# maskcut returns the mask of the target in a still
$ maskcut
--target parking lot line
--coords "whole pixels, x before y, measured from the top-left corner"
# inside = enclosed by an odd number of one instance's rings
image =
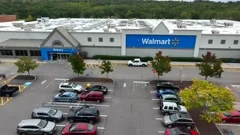
[[[45,88],[47,88],[56,80],[54,80],[50,82]]]
[[[157,101],[161,99],[152,99],[153,101]]]
[[[40,83],[43,84],[48,80],[45,80]]]
[[[150,93],[155,94],[157,92],[155,91],[150,91]]]
[[[163,118],[155,118],[155,120],[163,121]]]
[[[102,127],[97,127],[97,129],[104,130],[106,128]]]
[[[230,124],[220,123],[216,123],[216,125],[219,125],[222,126],[220,125],[225,126],[240,126],[240,124]]]
[[[105,97],[103,98],[109,99],[113,98],[111,97]]]
[[[163,134],[166,132],[164,131],[158,131],[158,133]]]
[[[100,115],[100,117],[108,117],[108,115]],[[68,113],[63,113],[63,115],[68,115]]]
[[[2,103],[2,106],[6,104],[13,99],[12,97],[8,97],[6,102]]]
[[[56,81],[65,81],[70,79],[62,78],[55,78]]]
[[[57,124],[56,127],[63,127],[67,125],[63,125]]]
[[[111,89],[107,91],[112,92],[115,91]]]
[[[77,106],[81,106],[86,105],[93,106],[106,107],[110,107],[110,105],[98,104],[89,104],[85,103],[87,104],[79,103],[73,103],[59,102],[47,102],[47,104],[54,107],[55,106],[59,106],[64,105],[75,106],[73,107]]]
[[[156,107],[152,109],[156,110],[159,110],[161,108]]]

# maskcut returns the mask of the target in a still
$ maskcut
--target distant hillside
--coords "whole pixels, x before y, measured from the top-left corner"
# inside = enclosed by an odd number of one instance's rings
[[[240,2],[217,3],[215,2],[202,2],[198,0],[198,2],[178,2],[176,1],[164,2],[135,0],[0,0],[0,14],[16,14],[19,19],[25,19],[28,21],[34,20],[38,17],[43,17],[58,18],[62,17],[79,18],[79,17],[86,18],[109,18],[107,17],[116,18],[161,18],[172,19],[172,18],[179,19],[177,18],[186,19],[227,19],[236,20],[240,21]]]

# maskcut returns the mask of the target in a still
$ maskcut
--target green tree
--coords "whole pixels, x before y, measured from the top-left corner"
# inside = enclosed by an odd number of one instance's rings
[[[74,54],[76,55],[71,55],[68,59],[69,63],[70,62],[72,69],[74,73],[78,74],[78,77],[81,73],[82,75],[86,69],[86,65],[83,58],[78,54]]]
[[[171,60],[167,57],[169,56],[163,56],[161,51],[160,51],[157,53],[156,54],[152,62],[152,68],[156,70],[156,72],[158,75],[158,82],[159,80],[159,76],[161,76],[164,74],[162,73],[167,73],[171,71],[171,66],[170,64]]]
[[[20,58],[19,59],[19,60],[14,63],[18,68],[18,72],[17,70],[18,73],[23,73],[27,71],[29,76],[30,74],[30,70],[34,70],[35,69],[40,65],[30,57],[29,56],[25,56]]]
[[[179,95],[187,109],[192,109],[197,108],[202,110],[201,113],[201,117],[205,120],[209,122],[216,122],[220,120],[216,113],[227,112],[232,110],[233,108],[234,103],[235,99],[234,95],[229,90],[224,87],[220,87],[205,80],[202,80],[194,79],[192,84],[191,86],[180,91]]]
[[[108,60],[103,60],[100,66],[99,67],[101,71],[101,74],[107,73],[107,77],[108,79],[108,74],[111,72],[113,72],[113,68],[111,62]]]
[[[204,62],[198,63],[195,65],[199,68],[200,72],[200,75],[205,77],[205,79],[206,81],[208,77],[212,77],[218,75],[223,72],[223,70],[221,66],[222,63],[221,60],[216,58],[215,54],[210,53],[212,52],[207,52],[206,55],[202,55],[203,61]]]
[[[33,21],[33,19],[31,15],[28,15],[28,18],[24,20],[27,22]]]

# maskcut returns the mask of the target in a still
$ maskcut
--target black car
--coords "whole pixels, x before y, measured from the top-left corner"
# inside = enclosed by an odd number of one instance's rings
[[[93,85],[89,88],[86,88],[87,93],[89,91],[99,91],[104,93],[105,95],[108,91],[108,88],[104,86],[100,85]]]
[[[159,81],[156,85],[156,90],[165,89],[170,89],[175,91],[179,91],[179,87],[170,82],[161,82]]]
[[[67,120],[72,123],[75,122],[87,122],[91,124],[93,124],[99,121],[100,119],[100,113],[98,109],[88,106],[82,106],[82,107],[70,110],[70,111],[67,117]]]
[[[6,84],[4,85],[0,85],[0,98],[2,96],[11,97],[15,94],[14,93],[19,91],[19,87],[17,86],[9,86]]]

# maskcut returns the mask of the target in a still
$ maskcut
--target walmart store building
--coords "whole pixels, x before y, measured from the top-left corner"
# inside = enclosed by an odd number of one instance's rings
[[[240,58],[240,46],[239,42],[240,38],[240,34],[202,34],[202,30],[197,30],[179,29],[173,30],[170,34],[169,30],[162,21],[156,28],[149,31],[149,29],[123,29],[117,32],[103,31],[105,32],[79,32],[69,31],[64,27],[57,27],[50,31],[0,31],[0,58],[17,58],[23,56],[30,56],[36,59],[39,59],[43,61],[54,60],[65,60],[69,55],[76,54],[80,52],[87,52],[89,57],[96,55],[141,56],[154,56],[157,51],[162,51],[164,55],[172,57],[200,57],[208,51],[215,53],[219,58]]]

